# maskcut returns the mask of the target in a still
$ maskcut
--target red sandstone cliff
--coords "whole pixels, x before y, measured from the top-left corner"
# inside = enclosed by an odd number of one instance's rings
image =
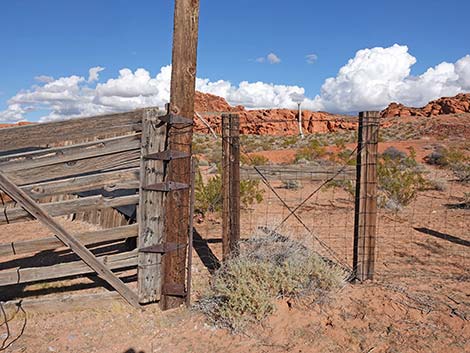
[[[395,103],[390,104],[382,113],[382,117],[397,117],[420,116],[424,116],[426,117],[438,115],[449,114],[470,113],[470,94],[459,94],[454,97],[444,97],[430,102],[425,106],[421,108],[414,108],[405,106],[401,104]]]

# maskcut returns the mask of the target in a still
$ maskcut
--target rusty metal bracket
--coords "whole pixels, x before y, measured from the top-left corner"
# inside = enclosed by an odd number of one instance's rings
[[[186,244],[170,243],[172,242],[168,243],[164,243],[150,246],[139,249],[139,252],[146,253],[153,253],[162,254],[170,252],[176,251],[179,249],[186,247]]]
[[[167,182],[153,184],[143,187],[144,190],[156,191],[165,192],[188,189],[190,185],[186,184],[177,182],[169,181],[165,181]]]
[[[162,287],[162,294],[167,296],[182,297],[186,297],[187,293],[184,285],[174,284],[164,284]]]
[[[180,116],[173,114],[169,114],[158,117],[159,120],[163,122],[172,125],[172,124],[176,124],[193,125],[194,124],[193,120],[185,117]]]
[[[164,151],[150,154],[144,157],[146,159],[159,160],[166,161],[170,161],[175,159],[179,159],[188,158],[191,156],[190,153],[180,151],[172,150],[166,150]]]

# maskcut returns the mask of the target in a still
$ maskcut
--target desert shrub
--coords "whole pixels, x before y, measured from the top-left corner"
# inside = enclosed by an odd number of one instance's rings
[[[379,196],[379,206],[385,207],[388,204],[394,204],[401,207],[409,205],[417,196],[418,191],[426,189],[426,182],[423,173],[415,159],[415,153],[412,149],[409,154],[402,158],[392,158],[386,155],[382,155],[377,164],[377,169]]]
[[[453,164],[460,163],[467,161],[469,159],[465,156],[464,152],[455,148],[447,148],[443,146],[437,147],[437,149],[427,156],[425,158],[426,163],[433,165],[437,165],[443,167],[447,167]]]
[[[333,154],[329,157],[331,161],[337,164],[341,164],[345,165],[354,166],[356,165],[356,154],[350,149],[343,149],[343,150],[336,154],[337,155]]]
[[[243,154],[240,158],[241,163],[247,165],[259,166],[260,165],[265,165],[269,164],[269,159],[266,157],[262,155],[257,154],[247,155]]]
[[[399,150],[395,147],[393,146],[391,146],[387,148],[382,154],[383,157],[391,159],[395,159],[402,160],[407,157],[407,154],[404,152]]]
[[[470,162],[468,161],[464,163],[458,163],[451,165],[451,169],[459,182],[466,183],[470,183]]]
[[[228,260],[223,265],[213,276],[209,290],[197,304],[197,308],[206,314],[211,323],[217,326],[229,328],[233,331],[242,331],[248,324],[262,321],[274,311],[276,298],[299,298],[305,296],[311,296],[315,299],[323,299],[334,290],[343,286],[346,280],[346,272],[326,261],[318,254],[308,249],[302,244],[286,237],[275,234],[266,236],[257,236],[247,241],[242,242],[239,256]]]
[[[447,184],[445,180],[439,179],[428,179],[427,181],[426,179],[426,184],[425,188],[428,190],[445,191],[447,190]]]
[[[282,182],[282,184],[283,188],[291,190],[296,190],[302,188],[302,185],[300,181],[298,180],[286,180]]]
[[[324,157],[327,154],[326,149],[318,140],[314,140],[310,142],[308,146],[300,148],[296,153],[295,156],[295,162],[297,162],[302,159],[304,159],[310,161]]]
[[[334,142],[335,146],[343,150],[347,148],[346,147],[347,139],[344,137],[337,137]]]
[[[200,171],[197,171],[195,183],[195,212],[204,215],[209,212],[220,212],[222,209],[222,178],[220,174],[220,167],[219,172],[204,182]],[[257,180],[244,180],[240,182],[240,199],[241,207],[247,208],[256,203],[261,203],[263,200],[264,190],[260,186],[260,182]]]
[[[292,135],[284,138],[281,145],[283,148],[287,148],[292,146],[296,144],[298,142],[299,138],[297,135]]]
[[[466,155],[464,151],[456,148],[447,148],[442,146],[437,149],[427,156],[425,158],[426,163],[437,166],[450,169],[454,174],[459,182],[463,182],[466,183],[470,182],[470,158]]]
[[[217,174],[209,179],[205,184],[203,180],[202,175],[199,170],[196,175],[195,186],[195,212],[199,213],[204,215],[209,212],[220,212],[222,205],[222,198],[221,194],[222,186],[222,180],[220,174]]]
[[[356,192],[356,189],[355,182],[351,180],[342,180],[340,179],[336,180],[336,179],[328,182],[325,186],[326,189],[338,188],[342,189],[347,192],[350,196],[354,197]]]
[[[240,199],[241,207],[247,209],[252,205],[256,203],[260,203],[263,201],[264,189],[260,188],[260,182],[257,180],[241,180],[240,183]]]

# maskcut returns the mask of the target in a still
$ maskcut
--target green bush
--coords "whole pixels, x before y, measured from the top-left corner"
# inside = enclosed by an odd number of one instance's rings
[[[299,160],[303,160],[312,161],[323,157],[327,154],[326,149],[318,140],[312,140],[308,146],[300,148],[296,153],[295,156],[295,162],[298,162]]]
[[[220,212],[222,209],[222,178],[220,174],[220,168],[219,169],[219,173],[208,179],[206,183],[205,183],[199,170],[196,175],[195,186],[195,212],[199,213],[203,215],[210,212]],[[261,203],[263,200],[264,190],[260,186],[260,182],[257,180],[242,180],[240,183],[240,202],[242,208],[247,208],[256,203]]]
[[[263,201],[264,189],[260,188],[260,181],[256,180],[241,180],[240,183],[240,199],[241,207],[247,209],[252,205],[256,203],[260,203]]]
[[[257,154],[253,154],[249,155],[243,154],[245,155],[241,155],[240,160],[242,164],[256,166],[262,165],[266,165],[270,162],[268,158],[262,155]]]
[[[415,153],[412,149],[408,156],[397,158],[393,158],[388,155],[384,155],[380,157],[377,166],[378,186],[380,199],[379,206],[386,207],[388,200],[399,207],[409,205],[417,196],[418,191],[426,189],[427,184],[422,171],[415,159]]]

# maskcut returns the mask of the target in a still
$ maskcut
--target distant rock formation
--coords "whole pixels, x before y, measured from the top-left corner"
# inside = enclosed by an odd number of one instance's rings
[[[428,117],[437,115],[452,114],[470,113],[470,94],[459,94],[454,97],[444,97],[430,102],[425,106],[421,108],[415,108],[409,107],[396,103],[391,103],[382,113],[382,117],[398,117],[421,116]]]
[[[295,135],[299,133],[298,129],[297,110],[281,109],[246,110],[243,106],[232,107],[225,99],[214,95],[196,92],[195,103],[195,111],[200,113],[209,124],[215,131],[220,133],[221,117],[221,112],[236,112],[240,117],[240,130],[242,134],[286,135]],[[354,121],[354,117],[320,112],[303,111],[302,115],[303,127],[304,132],[309,133],[321,133],[334,132],[340,130],[351,130],[355,129],[357,125]],[[195,121],[195,129],[199,132],[208,132],[208,128],[196,116]]]

